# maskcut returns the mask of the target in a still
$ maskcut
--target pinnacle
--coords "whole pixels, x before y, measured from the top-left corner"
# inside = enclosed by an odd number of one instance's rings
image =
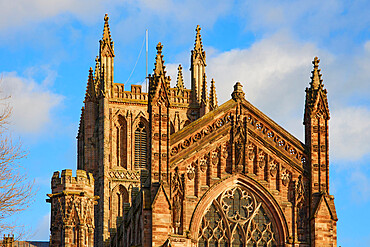
[[[184,84],[183,80],[182,67],[180,63],[178,67],[177,83],[176,87],[179,89],[184,89]]]
[[[112,44],[111,35],[110,33],[109,22],[108,23],[109,19],[108,14],[105,14],[104,21],[105,21],[104,25],[103,36],[103,41],[105,41],[110,44]]]
[[[320,72],[319,65],[320,59],[319,61],[318,57],[315,57],[313,62],[312,63],[314,66],[312,73],[311,79],[311,83],[310,84],[312,89],[318,89],[323,86],[321,76],[322,76]]]
[[[162,74],[165,75],[165,68],[163,58],[162,52],[163,46],[160,41],[157,45],[156,50],[157,48],[157,52],[155,64],[154,73],[158,76]]]
[[[88,80],[87,84],[85,98],[85,102],[88,98],[88,100],[92,100],[95,95],[94,84],[94,79],[93,70],[91,66],[89,69],[89,73]]]
[[[212,77],[210,89],[209,102],[210,111],[216,108],[218,105],[216,93],[215,82],[213,78]]]

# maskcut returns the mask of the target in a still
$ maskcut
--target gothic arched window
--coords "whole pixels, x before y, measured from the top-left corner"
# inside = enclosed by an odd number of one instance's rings
[[[145,126],[142,122],[140,122],[137,127],[135,131],[135,160],[134,164],[136,169],[144,169],[146,168],[147,158],[147,132]]]
[[[115,138],[114,149],[115,147],[114,154],[116,158],[116,165],[125,168],[127,168],[127,162],[126,158],[127,146],[126,134],[127,130],[126,127],[126,123],[123,117],[121,116],[120,115],[116,124],[114,136]]]
[[[276,232],[276,227],[272,218],[269,213],[265,204],[261,201],[250,191],[243,187],[237,186],[232,189],[228,189],[212,202],[202,219],[198,235],[198,247],[244,247],[273,247],[277,246],[277,240],[278,236]]]

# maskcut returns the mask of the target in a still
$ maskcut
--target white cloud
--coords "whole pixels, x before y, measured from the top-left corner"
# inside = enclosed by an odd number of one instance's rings
[[[207,73],[209,79],[214,78],[216,83],[216,87],[220,104],[230,99],[234,84],[239,80],[244,86],[243,90],[246,94],[246,99],[255,105],[279,123],[286,127],[301,140],[303,134],[302,119],[305,95],[304,90],[309,84],[310,71],[312,70],[311,62],[316,54],[325,57],[330,56],[320,50],[310,43],[300,43],[292,39],[288,33],[281,32],[252,45],[249,49],[236,49],[222,53],[216,54],[208,59]]]
[[[85,21],[89,21],[99,13],[105,1],[99,0],[81,0],[77,1],[69,0],[58,1],[42,0],[13,0],[15,1],[0,0],[0,29],[12,28],[27,24],[37,23],[61,14],[69,13],[74,15],[78,19]]]
[[[362,1],[350,2],[334,0],[323,1],[317,0],[308,1],[302,0],[286,1],[263,0],[261,1],[243,1],[239,10],[239,14],[247,19],[247,28],[258,32],[265,31],[269,32],[285,28],[292,30],[301,37],[308,39],[325,40],[328,45],[328,39],[332,39],[335,45],[349,38],[349,34],[357,33],[367,28],[370,22],[370,16],[368,15],[369,1]],[[339,30],[343,32],[333,33]]]
[[[370,179],[362,172],[358,171],[354,171],[349,178],[350,183],[353,187],[352,192],[352,198],[359,202],[363,202],[367,201],[370,197]]]
[[[360,94],[370,95],[368,91],[362,89],[367,88],[370,75],[365,69],[368,64],[368,57],[360,53],[347,58],[346,66],[337,66],[343,62],[342,58],[319,49],[313,44],[308,42],[304,43],[295,40],[285,32],[280,32],[272,36],[256,43],[247,49],[237,49],[215,54],[208,58],[207,72],[208,78],[215,78],[219,101],[221,104],[229,99],[235,82],[240,81],[244,86],[244,91],[248,100],[295,136],[303,141],[304,127],[302,126],[305,95],[304,89],[309,85],[312,67],[311,61],[315,55],[319,56],[322,61],[324,83],[329,92],[329,101],[332,117],[330,121],[331,127],[330,134],[331,140],[330,144],[331,156],[334,160],[342,159],[357,160],[370,152],[370,133],[368,129],[370,125],[370,109],[366,106],[358,107],[346,105],[353,95]],[[365,43],[364,48],[368,47]]]
[[[9,98],[3,101],[7,103],[12,109],[11,124],[17,132],[24,133],[36,133],[42,130],[51,120],[51,111],[60,104],[63,98],[62,96],[51,92],[48,88],[54,75],[48,75],[42,83],[38,83],[30,77],[21,77],[15,72],[4,72],[2,79],[1,88],[3,96],[9,96]]]
[[[358,160],[366,154],[370,152],[370,130],[369,132],[370,124],[370,109],[363,107],[345,107],[332,112],[330,123],[330,135],[331,151],[332,157],[337,160],[342,159]]]

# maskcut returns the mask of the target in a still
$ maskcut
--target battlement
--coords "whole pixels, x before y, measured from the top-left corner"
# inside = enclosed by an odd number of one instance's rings
[[[66,170],[62,170],[61,176],[59,172],[59,171],[54,172],[51,182],[52,192],[53,194],[56,193],[64,191],[69,191],[73,192],[74,191],[78,192],[79,191],[92,192],[92,196],[93,195],[94,187],[94,179],[92,173],[86,173],[86,171],[82,170],[77,170],[76,172],[76,176],[73,176],[72,171],[71,169],[64,169]]]
[[[130,99],[136,100],[147,101],[148,99],[148,94],[143,92],[142,91],[142,86],[140,85],[131,85],[131,91],[125,91],[124,88],[124,84],[116,83],[114,85],[114,97],[117,98],[123,99],[127,99],[132,100]]]
[[[130,100],[137,100],[142,101],[146,103],[148,100],[148,94],[143,92],[142,91],[142,86],[140,85],[131,85],[131,91],[125,91],[124,86],[124,84],[116,83],[114,85],[114,97],[119,99]],[[169,94],[170,100],[172,103],[183,104],[187,104],[187,105],[191,103],[191,90],[189,89],[184,89],[180,90],[176,88],[170,88],[168,92]]]

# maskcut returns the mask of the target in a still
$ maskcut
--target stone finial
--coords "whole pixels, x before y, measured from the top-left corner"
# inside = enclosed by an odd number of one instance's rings
[[[158,55],[159,54],[163,53],[162,52],[163,46],[161,43],[161,42],[159,42],[156,47]]]
[[[315,57],[313,62],[312,63],[314,66],[312,73],[311,80],[310,84],[312,89],[316,89],[315,90],[324,85],[322,83],[323,80],[321,78],[322,76],[320,72],[319,65],[320,59],[319,61],[318,57]]]
[[[231,95],[233,100],[238,101],[239,101],[245,98],[245,94],[242,89],[243,86],[242,85],[240,82],[237,82],[234,86],[234,90],[232,94]]]

